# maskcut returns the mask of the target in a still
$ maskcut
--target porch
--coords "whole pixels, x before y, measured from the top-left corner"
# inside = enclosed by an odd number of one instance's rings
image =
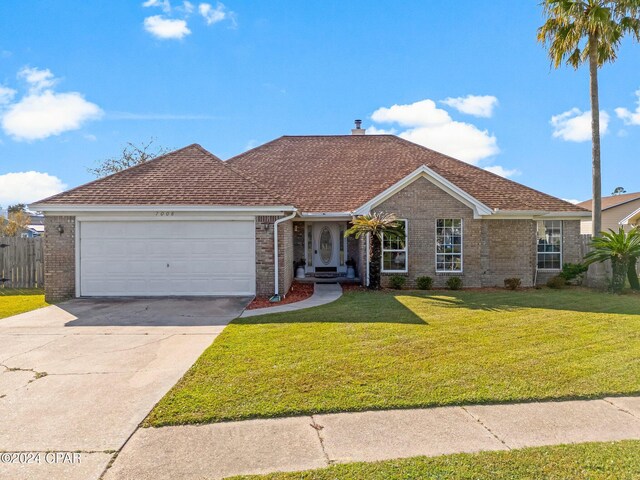
[[[363,239],[357,240],[352,237],[346,238],[344,234],[349,227],[349,220],[336,220],[315,219],[293,222],[293,275],[296,281],[318,283],[345,283],[362,284],[361,280],[366,274],[364,257],[366,245]]]

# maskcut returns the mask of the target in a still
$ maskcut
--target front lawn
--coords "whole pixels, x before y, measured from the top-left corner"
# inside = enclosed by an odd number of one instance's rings
[[[237,319],[226,329],[154,409],[146,420],[147,426],[209,422],[330,412],[422,407],[448,405],[596,397],[615,394],[637,394],[640,390],[640,296],[633,295],[618,296],[581,289],[555,290],[550,289],[518,291],[349,292],[334,303],[308,310]]]
[[[49,305],[45,302],[42,290],[36,289],[24,289],[0,288],[0,319],[46,306]]]
[[[330,480],[347,478],[354,480],[402,480],[413,479],[436,480],[470,480],[485,479],[498,480],[531,479],[579,480],[587,479],[610,480],[636,479],[640,477],[640,441],[623,441],[612,443],[591,443],[531,448],[518,450],[449,455],[431,458],[421,457],[372,463],[356,463],[337,465],[322,469],[295,473],[277,473],[261,476],[233,477],[237,480]]]

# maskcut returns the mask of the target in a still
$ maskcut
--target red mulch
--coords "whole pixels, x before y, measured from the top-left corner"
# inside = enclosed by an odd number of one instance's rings
[[[310,283],[300,283],[294,282],[286,296],[279,302],[269,302],[269,297],[257,297],[245,308],[248,310],[257,309],[293,303],[307,299],[313,294],[314,288],[314,284]]]

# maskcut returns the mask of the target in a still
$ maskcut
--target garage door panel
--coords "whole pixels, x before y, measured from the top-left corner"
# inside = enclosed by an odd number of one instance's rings
[[[82,222],[80,226],[80,294],[85,296],[180,295],[246,295],[255,293],[255,227],[252,221],[165,221],[151,222]]]

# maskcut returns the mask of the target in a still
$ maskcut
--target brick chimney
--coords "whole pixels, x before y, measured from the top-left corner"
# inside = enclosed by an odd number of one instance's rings
[[[355,128],[351,130],[352,135],[365,135],[366,129],[361,129],[362,120],[356,118],[355,123]]]

